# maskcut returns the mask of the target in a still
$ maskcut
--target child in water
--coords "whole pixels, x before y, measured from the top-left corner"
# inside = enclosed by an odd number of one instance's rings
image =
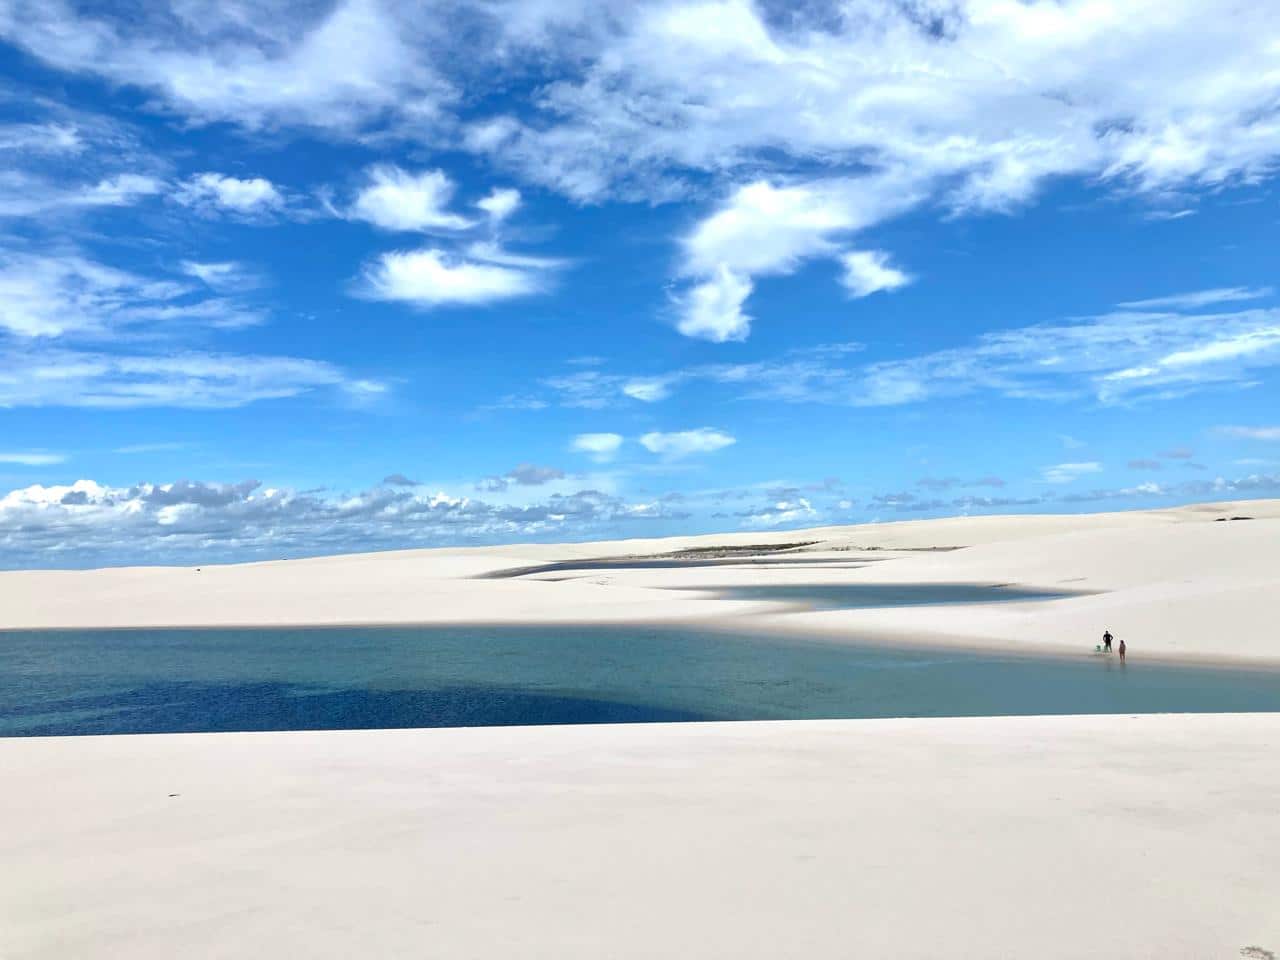
[[[1121,662],[1124,662],[1126,657],[1126,646],[1125,641],[1121,639],[1118,647],[1119,657]]]

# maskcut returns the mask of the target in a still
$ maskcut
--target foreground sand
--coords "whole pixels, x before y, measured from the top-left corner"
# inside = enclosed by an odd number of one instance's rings
[[[1165,510],[1073,516],[976,517],[790,531],[602,543],[408,551],[226,566],[0,573],[0,627],[194,626],[353,623],[524,623],[695,620],[707,628],[812,631],[831,638],[998,646],[1003,649],[1086,652],[1105,628],[1126,639],[1136,656],[1280,660],[1280,500],[1198,505]],[[1081,593],[1054,601],[797,612],[781,604],[724,599],[717,587],[812,583],[874,584],[1012,584]],[[689,546],[816,541],[796,555],[814,563],[786,566],[747,562],[734,566],[598,571],[504,579],[475,579],[504,568],[582,558],[661,553]],[[1236,515],[1254,519],[1217,522]]]
[[[0,954],[7,958],[335,957],[759,958],[1235,958],[1248,946],[1280,952],[1280,750],[1280,714],[801,722],[0,740],[0,863]]]

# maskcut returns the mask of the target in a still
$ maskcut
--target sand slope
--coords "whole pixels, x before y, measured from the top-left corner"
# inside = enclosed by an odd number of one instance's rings
[[[407,551],[225,566],[0,573],[0,628],[266,624],[647,621],[686,618],[731,630],[758,629],[811,630],[832,638],[989,645],[1012,649],[1087,651],[1105,628],[1127,639],[1135,655],[1227,657],[1248,660],[1280,661],[1280,513],[1280,501],[1253,501],[1152,511],[1087,515],[958,518],[773,533],[746,533],[611,543]],[[714,588],[751,585],[831,583],[867,584],[938,583],[1019,584],[1088,594],[1050,602],[932,606],[797,613],[780,604],[724,599]],[[745,562],[733,567],[597,571],[506,579],[472,579],[501,569],[571,559],[659,553],[696,546],[794,542],[817,541],[800,553],[814,564],[785,566]],[[1239,514],[1254,520],[1215,522]]]
[[[1,740],[0,951],[8,960],[267,956],[507,958],[995,958],[1235,958],[1249,945],[1280,952],[1279,715],[1220,715],[852,721]]]

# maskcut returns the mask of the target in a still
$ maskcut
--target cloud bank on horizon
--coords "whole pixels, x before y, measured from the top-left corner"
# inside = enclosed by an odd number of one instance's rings
[[[226,559],[410,544],[642,535],[962,512],[1063,509],[1109,500],[1138,506],[1279,491],[1280,305],[1275,294],[1276,170],[1280,155],[1280,10],[1219,0],[825,0],[799,5],[747,0],[604,3],[203,0],[138,5],[0,0],[0,278],[0,493],[0,536],[8,565],[156,560],[211,551]]]

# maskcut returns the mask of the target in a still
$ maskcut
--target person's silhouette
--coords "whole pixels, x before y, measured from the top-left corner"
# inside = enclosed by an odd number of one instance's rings
[[[1105,631],[1103,637],[1104,650],[1107,652],[1112,652],[1112,645],[1113,637],[1109,631]]]

